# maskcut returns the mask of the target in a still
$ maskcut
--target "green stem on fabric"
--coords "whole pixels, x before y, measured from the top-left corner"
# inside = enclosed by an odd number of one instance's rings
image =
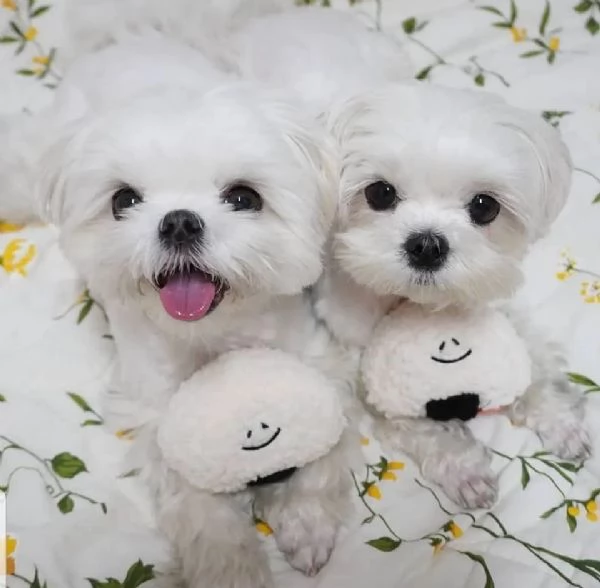
[[[539,470],[534,466],[531,463],[527,462],[528,467],[540,475],[548,479],[556,489],[560,493],[563,498],[567,498],[565,494],[555,481],[553,477],[546,472]],[[539,460],[545,463],[547,463],[542,460]],[[520,459],[525,459],[524,457]]]
[[[441,510],[446,514],[452,518],[456,517],[461,515],[469,518],[473,524],[475,522],[475,518],[473,514],[466,512],[461,512],[453,513],[445,508],[432,488],[429,487],[416,478],[414,480],[417,485],[426,490],[432,495]]]
[[[383,516],[375,511],[367,502],[364,496],[364,494],[360,489],[355,473],[351,472],[353,481],[358,494],[361,501],[365,507],[374,518],[378,518],[384,525],[393,537],[400,542],[404,542],[404,539],[399,536],[390,526],[389,524]]]
[[[582,168],[577,167],[573,167],[574,171],[576,171],[593,178],[595,180],[599,183],[600,183],[600,177],[597,176],[591,172]]]
[[[60,492],[65,491],[59,479],[49,465],[47,461],[41,458],[34,453],[30,450],[16,443],[12,440],[4,435],[0,435],[0,439],[5,441],[9,444],[9,448],[14,448],[22,451],[27,454],[44,467],[44,468],[52,478]]]

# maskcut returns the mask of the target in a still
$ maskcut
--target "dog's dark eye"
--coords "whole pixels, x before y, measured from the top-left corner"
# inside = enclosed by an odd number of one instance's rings
[[[230,205],[234,211],[261,211],[263,204],[263,200],[257,191],[245,185],[235,185],[228,188],[222,196],[224,202]]]
[[[383,211],[395,208],[398,202],[398,198],[396,190],[392,185],[384,181],[377,181],[367,186],[364,191],[367,202],[371,209],[375,211]]]
[[[488,194],[482,194],[476,194],[468,205],[468,210],[471,220],[474,224],[482,226],[487,225],[494,221],[498,215],[501,207],[498,201]]]
[[[113,215],[116,220],[121,220],[124,216],[123,212],[127,209],[131,208],[141,202],[142,202],[142,196],[134,189],[128,186],[123,186],[114,193],[112,199],[112,209]]]

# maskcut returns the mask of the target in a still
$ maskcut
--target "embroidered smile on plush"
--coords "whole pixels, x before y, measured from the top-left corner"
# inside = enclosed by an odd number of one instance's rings
[[[281,428],[279,426],[273,433],[271,427],[262,421],[258,430],[259,436],[256,429],[248,429],[246,436],[248,440],[252,440],[252,444],[243,445],[241,450],[250,451],[256,451],[265,448],[274,442],[281,432]]]
[[[470,347],[469,349],[457,357],[452,358],[448,357],[443,357],[431,356],[432,360],[437,362],[447,364],[456,363],[462,361],[468,357],[472,354],[472,350]],[[446,339],[438,347],[440,354],[448,354],[450,346],[446,347]],[[459,341],[455,338],[451,338],[451,342],[453,343],[455,348],[459,348],[461,345]],[[455,349],[458,353],[461,349]]]

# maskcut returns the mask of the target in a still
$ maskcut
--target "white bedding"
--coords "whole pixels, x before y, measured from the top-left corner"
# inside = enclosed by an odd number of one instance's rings
[[[571,199],[550,237],[537,247],[527,261],[527,283],[520,297],[569,349],[571,369],[589,395],[589,420],[595,433],[596,455],[580,469],[540,452],[539,442],[531,432],[513,428],[504,417],[485,417],[474,424],[479,435],[504,456],[496,455],[495,466],[501,474],[500,500],[491,512],[458,513],[437,488],[426,488],[413,464],[401,455],[382,454],[366,428],[364,432],[365,466],[354,473],[356,484],[356,514],[348,520],[330,563],[314,580],[292,571],[275,549],[267,526],[259,523],[280,587],[327,587],[512,587],[594,586],[600,582],[600,476],[600,386],[600,318],[600,202],[600,137],[600,32],[600,1],[552,0],[547,11],[542,0],[506,0],[382,0],[380,26],[407,43],[419,68],[437,83],[502,92],[512,103],[536,110],[560,125],[576,165]],[[0,231],[0,481],[8,501],[8,585],[56,588],[151,586],[152,567],[160,568],[168,558],[167,548],[153,528],[150,510],[134,477],[125,477],[120,460],[128,443],[127,434],[116,437],[107,432],[97,411],[115,355],[103,312],[91,299],[58,250],[55,230],[50,227],[16,227],[2,221]],[[60,73],[45,62],[53,47],[60,47],[64,14],[62,0],[0,0],[0,114],[39,109],[49,98]],[[352,7],[377,20],[378,6],[365,0]]]

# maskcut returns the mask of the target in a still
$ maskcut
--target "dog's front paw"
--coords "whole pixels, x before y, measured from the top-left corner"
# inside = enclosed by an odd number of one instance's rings
[[[339,524],[337,518],[326,511],[322,506],[319,500],[308,498],[304,496],[280,511],[277,519],[268,521],[273,526],[275,538],[278,547],[292,567],[308,576],[315,576],[328,561],[334,547]]]
[[[424,476],[439,485],[450,499],[462,508],[471,509],[487,509],[493,506],[497,499],[498,493],[498,481],[490,466],[491,458],[486,448],[480,444],[475,444],[465,451],[454,453],[445,453],[430,457],[423,465],[422,471]]]
[[[483,473],[464,471],[466,472],[458,472],[456,484],[455,482],[442,485],[451,500],[463,508],[470,509],[489,509],[495,504],[498,494],[498,483],[497,478],[491,471]]]
[[[560,458],[570,460],[582,462],[591,456],[592,446],[590,436],[588,431],[583,423],[576,423],[566,424],[558,422],[556,426],[548,429],[540,430],[539,434],[543,444],[546,449]]]

